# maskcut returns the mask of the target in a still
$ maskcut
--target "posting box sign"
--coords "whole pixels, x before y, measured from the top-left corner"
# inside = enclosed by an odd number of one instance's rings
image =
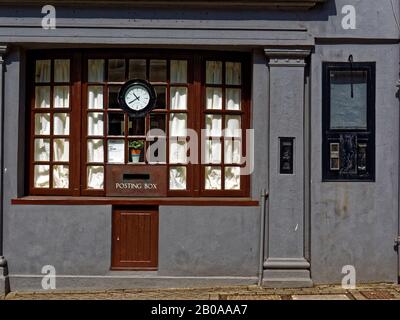
[[[166,177],[167,170],[165,166],[147,166],[149,167],[130,165],[108,165],[106,168],[106,177],[107,181],[106,186],[106,196],[128,196],[145,197],[166,196],[167,192],[167,175]]]

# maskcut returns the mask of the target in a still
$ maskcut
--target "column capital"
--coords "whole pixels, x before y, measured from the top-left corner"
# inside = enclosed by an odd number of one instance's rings
[[[5,56],[7,49],[7,45],[0,44],[0,63],[3,63],[4,59],[2,58]]]
[[[271,66],[305,66],[305,59],[311,54],[311,50],[305,49],[264,49],[264,53],[269,60],[268,64]]]

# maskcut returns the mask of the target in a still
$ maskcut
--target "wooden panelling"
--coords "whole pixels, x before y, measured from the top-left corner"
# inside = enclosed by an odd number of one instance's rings
[[[112,269],[153,270],[157,270],[158,260],[158,210],[130,210],[118,209],[113,211],[112,236]]]

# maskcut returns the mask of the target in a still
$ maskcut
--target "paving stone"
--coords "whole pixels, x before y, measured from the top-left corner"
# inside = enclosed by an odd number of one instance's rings
[[[329,294],[325,294],[323,295],[292,295],[292,299],[295,300],[352,300],[345,294],[334,294],[336,295]]]

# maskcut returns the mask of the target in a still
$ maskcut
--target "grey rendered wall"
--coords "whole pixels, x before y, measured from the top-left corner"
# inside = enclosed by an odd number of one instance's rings
[[[159,259],[159,275],[201,276],[256,276],[258,264],[259,224],[259,210],[255,207],[192,207],[188,206],[176,207],[162,206],[160,210]]]
[[[314,282],[319,283],[335,282],[340,283],[343,276],[341,272],[344,265],[354,265],[357,273],[357,281],[397,281],[397,255],[393,247],[393,241],[397,234],[398,196],[399,103],[396,95],[397,89],[395,85],[398,79],[399,53],[398,45],[323,45],[317,46],[312,59],[312,113],[311,117],[312,147],[312,178],[311,189],[312,193],[311,238],[311,269]],[[376,182],[360,183],[321,182],[321,116],[322,103],[321,92],[321,61],[346,61],[351,53],[355,62],[376,60]]]

